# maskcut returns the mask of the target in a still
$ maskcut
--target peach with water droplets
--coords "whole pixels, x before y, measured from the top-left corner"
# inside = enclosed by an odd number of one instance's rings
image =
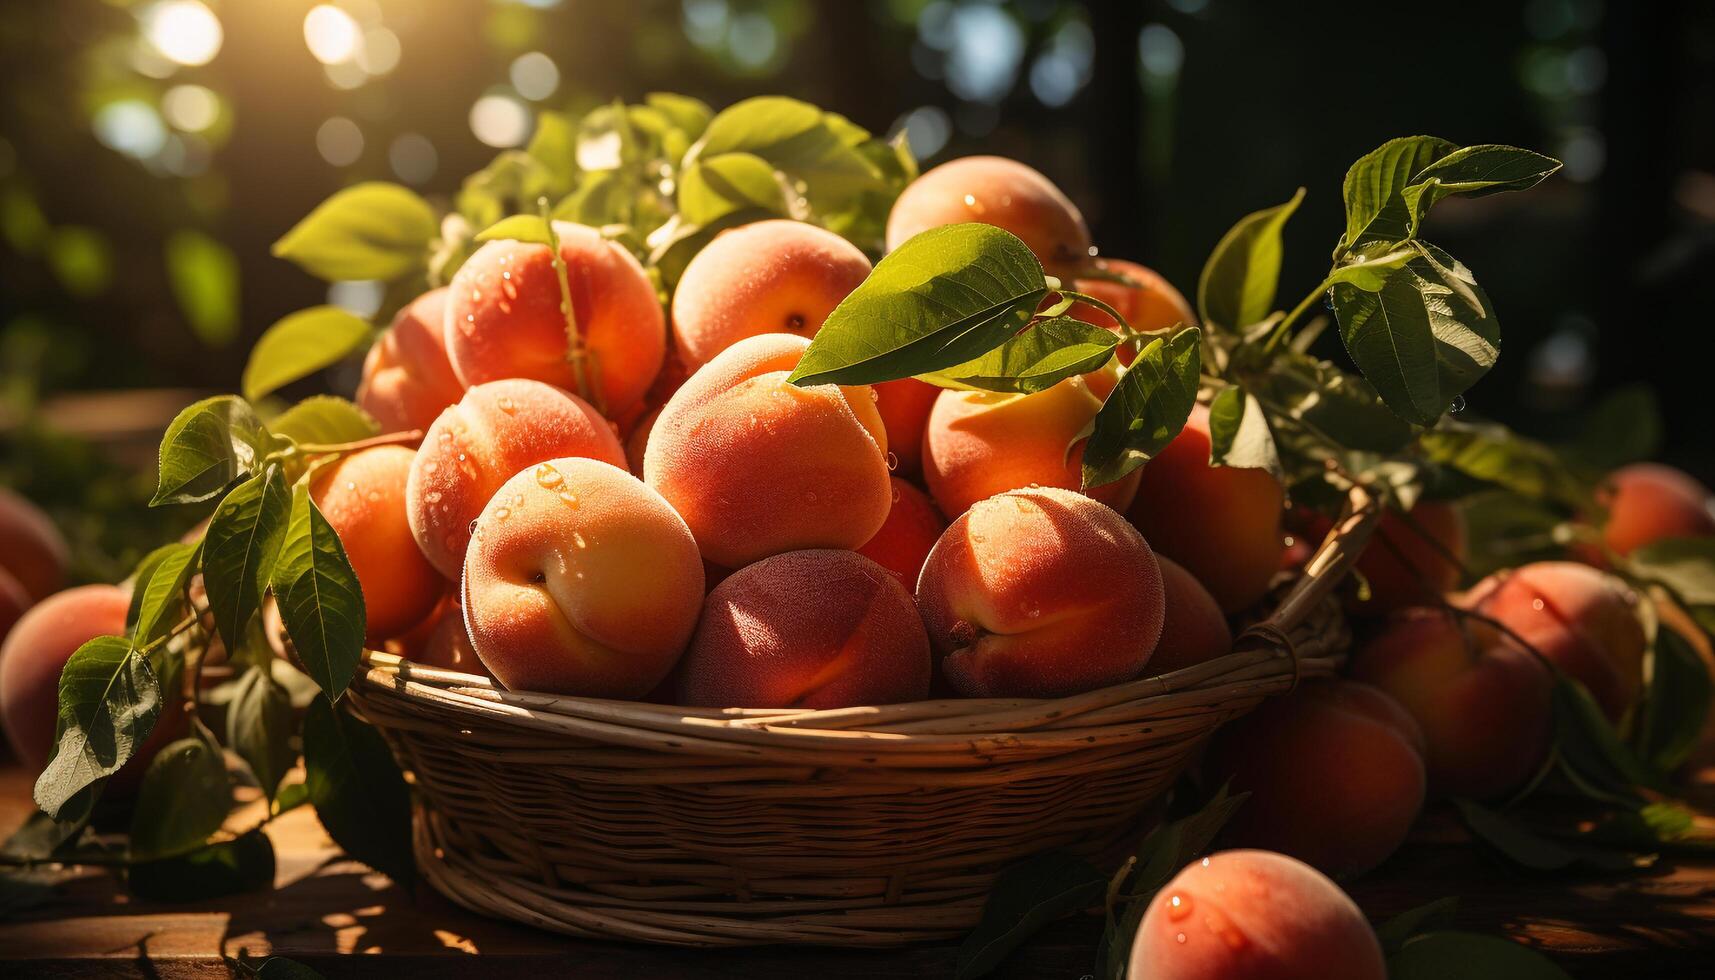
[[[873,385],[877,408],[885,426],[895,474],[907,476],[918,474],[922,469],[922,448],[930,414],[942,389],[913,378],[905,378]]]
[[[886,245],[890,252],[917,234],[935,227],[977,221],[999,227],[1022,239],[1049,273],[1067,280],[1089,259],[1091,236],[1081,212],[1062,191],[1040,172],[1018,161],[996,156],[970,156],[943,163],[918,176],[898,197],[889,215],[886,230]]]
[[[926,494],[915,486],[897,477],[892,477],[893,501],[888,516],[881,529],[857,551],[875,562],[895,577],[909,590],[914,589],[926,558],[946,526],[945,521]]]
[[[429,615],[446,591],[446,582],[416,546],[407,515],[406,488],[417,453],[401,446],[376,446],[352,453],[317,471],[310,485],[311,496],[339,537],[362,589],[367,620],[366,633],[371,645],[406,632]]]
[[[445,322],[448,290],[444,287],[427,292],[402,308],[365,358],[361,380],[356,395],[356,403],[379,422],[383,432],[426,430],[444,409],[458,402],[466,387],[455,374],[447,354]]]

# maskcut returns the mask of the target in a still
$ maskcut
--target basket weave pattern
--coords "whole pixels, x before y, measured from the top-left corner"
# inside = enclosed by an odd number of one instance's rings
[[[780,943],[883,946],[959,935],[975,925],[996,872],[1023,857],[1056,847],[1097,858],[1139,838],[1146,813],[1217,725],[1305,679],[1332,673],[1349,642],[1330,589],[1345,573],[1374,525],[1375,509],[1361,492],[1300,577],[1279,589],[1273,614],[1241,633],[1232,654],[1183,670],[1056,700],[948,700],[833,710],[698,709],[507,691],[490,681],[371,653],[352,691],[365,717],[382,731],[417,787],[416,847],[420,869],[440,891],[469,909],[573,935],[692,946]]]

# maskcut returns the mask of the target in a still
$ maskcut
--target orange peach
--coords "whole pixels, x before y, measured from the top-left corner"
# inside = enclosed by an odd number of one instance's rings
[[[1420,501],[1405,516],[1391,510],[1384,512],[1355,568],[1368,584],[1369,598],[1353,602],[1353,611],[1377,616],[1404,607],[1431,603],[1458,586],[1467,551],[1466,528],[1462,513],[1450,504],[1434,501]]]
[[[1147,543],[1111,508],[1069,490],[1048,487],[1011,491],[980,501],[952,522],[931,551],[919,578],[917,598],[945,674],[957,692],[970,697],[1061,697],[1129,680],[1141,675],[1161,635],[1165,608],[1161,571]]]
[[[893,501],[887,518],[880,530],[856,552],[875,562],[895,577],[909,590],[914,589],[928,554],[946,527],[946,523],[926,494],[915,486],[897,477],[892,477]]]
[[[469,637],[462,606],[456,602],[448,602],[436,619],[420,651],[412,659],[424,665],[482,676],[489,676],[489,672],[477,655]]]
[[[644,479],[686,519],[706,560],[734,569],[769,555],[809,548],[857,549],[874,536],[885,521],[891,502],[885,431],[868,386],[794,386],[785,381],[810,343],[804,338],[776,332],[743,339],[700,368],[668,402],[649,435],[644,457]]]
[[[483,665],[507,688],[607,698],[637,698],[649,692],[668,675],[691,637],[703,599],[703,569],[689,529],[663,498],[618,466],[585,458],[563,458],[532,465],[505,482],[481,512],[466,560],[462,602],[469,639]]]
[[[882,383],[872,386],[876,396],[876,405],[884,423],[896,473],[909,476],[922,472],[922,448],[930,414],[942,389],[913,378],[906,378]]]
[[[722,232],[691,259],[679,281],[672,300],[672,323],[676,347],[688,367],[695,369],[737,341],[758,334],[780,332],[812,338],[831,311],[870,274],[870,261],[855,245],[831,231],[804,222],[778,219],[755,222]]]
[[[43,511],[28,499],[4,487],[0,487],[0,566],[13,576],[31,600],[38,601],[56,592],[64,586],[69,556],[67,544],[58,529]]]
[[[1320,980],[1337,977],[1347,980],[1386,980],[1387,970],[1379,940],[1359,908],[1336,884],[1306,864],[1285,855],[1257,850],[1222,851],[1186,867],[1151,899],[1131,947],[1128,976],[1141,980]]]
[[[447,354],[445,322],[448,290],[444,287],[427,292],[402,308],[366,356],[355,402],[379,422],[384,432],[427,429],[444,409],[458,402],[465,388],[453,370]]]
[[[1078,438],[1100,410],[1103,399],[1088,377],[1074,377],[1030,395],[948,390],[941,392],[933,406],[924,440],[924,473],[931,493],[945,515],[960,515],[978,501],[1008,490],[1039,486],[1079,490],[1082,484],[1082,454],[1087,439]],[[1117,481],[1088,489],[1088,496],[1123,512],[1134,496],[1139,478],[1135,472]],[[1097,375],[1112,375],[1110,368]]]
[[[643,462],[649,436],[655,424],[665,407],[663,404],[642,416],[635,425],[625,441],[625,454],[630,472],[641,478],[643,474]]]
[[[1442,608],[1409,608],[1393,612],[1377,634],[1364,645],[1352,664],[1353,677],[1379,687],[1397,700],[1414,718],[1425,736],[1425,758],[1431,791],[1439,795],[1484,799],[1500,796],[1518,788],[1540,767],[1548,751],[1552,733],[1550,675],[1541,662],[1499,632],[1475,622],[1463,622]]]
[[[463,264],[449,288],[446,341],[450,360],[459,380],[467,386],[509,378],[529,378],[585,395],[603,411],[617,416],[638,404],[661,368],[666,347],[666,321],[654,285],[632,253],[591,227],[556,222],[572,316],[565,310],[560,276],[547,245],[508,240],[487,242]],[[574,320],[585,356],[587,389],[579,391],[579,375],[568,343],[569,319]]]
[[[1121,259],[1094,259],[1091,265],[1097,276],[1076,279],[1070,287],[1101,300],[1119,311],[1131,328],[1138,331],[1164,330],[1177,324],[1196,325],[1197,316],[1186,298],[1157,272],[1141,264]],[[1087,303],[1078,302],[1069,311],[1069,316],[1118,332],[1119,325],[1109,314]],[[1126,346],[1117,352],[1121,362],[1129,366],[1136,352]],[[1124,282],[1112,277],[1119,277],[1129,281]]]
[[[1608,511],[1603,531],[1604,544],[1621,556],[1662,539],[1715,536],[1715,495],[1692,476],[1674,467],[1651,463],[1639,463],[1623,467],[1610,474],[1599,494]]]
[[[1496,573],[1483,580],[1459,601],[1462,606],[1500,622],[1563,671],[1583,684],[1611,719],[1618,720],[1634,701],[1641,687],[1646,638],[1636,611],[1636,596],[1619,580],[1587,565],[1564,561],[1543,561]]]
[[[1199,664],[1231,652],[1233,643],[1231,630],[1218,604],[1200,582],[1179,564],[1159,553],[1156,557],[1161,571],[1165,600],[1165,615],[1161,638],[1149,663],[1149,674],[1163,674]]]
[[[1402,844],[1422,808],[1426,790],[1423,735],[1409,713],[1379,688],[1339,679],[1306,683],[1291,695],[1273,699],[1217,731],[1205,761],[1205,774],[1213,785],[1229,780],[1233,792],[1246,791],[1252,794],[1223,831],[1222,839],[1234,844],[1279,850],[1334,876],[1361,874],[1381,863]]]
[[[407,486],[407,516],[416,543],[433,566],[449,579],[458,579],[470,537],[469,525],[504,481],[533,464],[568,456],[584,456],[624,467],[625,454],[609,424],[583,399],[542,382],[518,379],[479,384],[467,390],[458,404],[444,411],[430,428],[413,464]]]
[[[928,694],[932,667],[928,638],[908,590],[871,560],[845,550],[806,550],[774,555],[736,571],[709,594],[697,632],[680,666],[679,689],[682,704],[709,707],[796,707],[823,709],[923,700]]]
[[[407,518],[406,489],[417,453],[401,446],[378,446],[355,452],[317,471],[310,485],[310,494],[339,537],[362,588],[367,619],[367,638],[372,645],[407,631],[427,617],[445,593],[445,581],[417,547]]]
[[[1207,588],[1226,613],[1235,613],[1254,605],[1266,592],[1285,551],[1282,523],[1285,490],[1267,470],[1211,465],[1207,408],[1198,404],[1179,435],[1142,469],[1135,500],[1127,514],[1155,550],[1179,562]]]
[[[935,227],[966,222],[980,222],[1000,227],[1021,239],[1050,273],[1068,280],[1087,259],[1091,249],[1091,236],[1081,213],[1068,197],[1044,175],[1019,161],[993,156],[971,156],[943,163],[922,174],[901,193],[890,212],[886,229],[886,245],[890,252],[919,233]]]

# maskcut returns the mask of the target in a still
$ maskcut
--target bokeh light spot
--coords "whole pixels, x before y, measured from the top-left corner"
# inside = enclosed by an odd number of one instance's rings
[[[421,134],[405,133],[395,138],[389,148],[389,163],[395,174],[406,183],[421,185],[430,180],[438,168],[438,154],[432,142]]]
[[[531,128],[532,116],[527,106],[515,97],[502,94],[491,94],[479,98],[472,107],[469,118],[470,128],[479,141],[493,148],[511,148],[523,144],[528,136]]]
[[[210,9],[198,0],[163,0],[147,8],[141,15],[143,34],[163,56],[181,65],[194,66],[206,64],[218,54],[223,41],[223,31],[220,21]]]
[[[199,85],[185,84],[172,87],[163,94],[161,102],[162,113],[169,124],[182,131],[195,133],[206,130],[218,120],[220,111],[219,97],[211,90]]]
[[[548,98],[557,90],[560,80],[560,73],[554,61],[546,54],[534,51],[519,56],[510,66],[509,77],[514,88],[525,98],[538,101]]]
[[[353,60],[362,41],[362,34],[356,20],[342,9],[325,4],[312,8],[305,16],[303,29],[306,45],[317,60],[326,65],[340,64]]]
[[[318,128],[315,140],[318,151],[329,164],[338,167],[348,166],[358,160],[364,150],[364,139],[361,129],[351,119],[336,116],[328,119]]]
[[[168,135],[160,116],[152,106],[138,99],[124,99],[108,103],[95,113],[92,123],[97,140],[110,148],[138,159],[149,159],[162,151]]]

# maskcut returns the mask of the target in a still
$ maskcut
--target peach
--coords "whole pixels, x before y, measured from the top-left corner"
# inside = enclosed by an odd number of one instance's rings
[[[876,396],[876,405],[887,433],[889,448],[893,456],[894,472],[904,475],[912,475],[922,471],[922,448],[930,414],[942,389],[913,378],[904,378],[872,386]]]
[[[1353,611],[1369,614],[1381,614],[1410,606],[1429,604],[1458,586],[1467,552],[1466,526],[1461,512],[1445,502],[1420,501],[1404,516],[1392,510],[1384,512],[1355,568],[1369,586],[1369,599],[1353,601]]]
[[[1641,686],[1646,637],[1636,611],[1636,596],[1620,580],[1586,565],[1565,561],[1545,561],[1495,573],[1482,581],[1460,600],[1461,606],[1499,622],[1567,674],[1583,684],[1610,718],[1617,721],[1634,702]]]
[[[1674,467],[1651,463],[1639,463],[1623,467],[1610,474],[1599,494],[1608,511],[1602,535],[1606,546],[1617,554],[1626,555],[1638,548],[1666,538],[1705,537],[1715,535],[1715,495],[1692,476]]]
[[[33,605],[32,600],[11,573],[0,567],[0,643],[18,620]]]
[[[4,487],[0,487],[0,567],[11,574],[31,600],[38,601],[58,591],[65,583],[69,554],[67,544],[56,526],[39,507],[26,498]]]
[[[1069,490],[1045,487],[1006,492],[979,502],[953,521],[932,549],[920,575],[917,596],[929,634],[950,684],[961,694],[972,697],[1062,697],[1133,679],[1142,673],[1161,635],[1165,606],[1161,571],[1148,544],[1111,508]]]
[[[605,698],[638,698],[655,688],[674,666],[692,635],[703,600],[703,567],[688,527],[663,498],[618,466],[585,458],[563,458],[532,465],[506,482],[482,511],[466,560],[462,607],[471,645],[494,678],[509,688]]]
[[[447,354],[445,322],[448,290],[443,287],[425,293],[401,309],[366,356],[356,398],[357,404],[377,420],[384,432],[428,429],[443,410],[459,401],[465,388],[453,370]]]
[[[831,311],[869,275],[870,261],[855,245],[831,231],[799,221],[778,219],[755,222],[722,232],[691,259],[679,281],[672,300],[672,324],[676,346],[687,367],[693,370],[742,338],[780,331],[812,338]]]
[[[433,626],[419,652],[411,659],[423,665],[482,676],[490,676],[471,643],[462,606],[456,602],[447,602],[439,615],[433,621]]]
[[[895,577],[909,590],[914,589],[928,554],[946,527],[946,523],[925,493],[913,485],[897,477],[892,477],[893,501],[887,518],[880,530],[856,552],[875,562]]]
[[[686,519],[706,560],[733,569],[770,555],[808,548],[856,549],[873,537],[885,521],[891,505],[886,434],[869,387],[795,386],[785,381],[810,342],[802,337],[776,333],[742,339],[699,369],[668,402],[649,435],[644,456],[644,479]]]
[[[1379,941],[1359,908],[1335,883],[1306,864],[1285,855],[1257,850],[1222,851],[1186,867],[1151,899],[1131,947],[1128,976],[1141,980],[1278,980],[1387,980],[1386,964]]]
[[[407,516],[406,489],[417,453],[401,446],[376,446],[350,454],[316,472],[309,493],[339,537],[359,581],[364,598],[367,637],[371,645],[406,632],[429,615],[446,591],[445,581],[416,545]]]
[[[1078,439],[1101,408],[1103,398],[1088,377],[1074,377],[1030,395],[948,390],[941,392],[933,406],[924,440],[923,469],[930,492],[945,515],[960,515],[978,501],[1002,492],[1033,486],[1057,487],[1077,491],[1082,486],[1082,454],[1086,439]],[[1133,472],[1120,480],[1088,489],[1088,496],[1121,511],[1132,501],[1140,478]],[[1105,378],[1112,369],[1095,372]]]
[[[1160,567],[1165,599],[1165,614],[1161,638],[1150,661],[1150,674],[1163,674],[1199,664],[1231,652],[1233,643],[1231,630],[1217,602],[1195,577],[1182,566],[1159,553],[1156,557]]]
[[[561,457],[584,456],[624,467],[625,453],[609,424],[583,399],[545,383],[515,379],[477,385],[467,390],[459,403],[444,411],[429,429],[409,475],[406,503],[410,528],[422,553],[447,578],[457,580],[470,538],[469,526],[502,483],[527,466]]]
[[[640,478],[642,477],[644,457],[649,436],[665,405],[652,410],[640,418],[626,439],[624,448],[629,470]]]
[[[1209,591],[1227,614],[1247,609],[1263,597],[1281,563],[1285,547],[1282,525],[1285,490],[1267,470],[1211,465],[1207,408],[1195,406],[1182,432],[1142,469],[1135,500],[1127,514],[1155,550],[1184,565]]]
[[[1387,692],[1413,716],[1424,735],[1426,765],[1431,791],[1439,795],[1484,799],[1501,796],[1522,786],[1540,767],[1549,750],[1552,734],[1551,675],[1539,660],[1497,631],[1476,622],[1463,622],[1443,608],[1409,608],[1394,612],[1354,658],[1352,675]]]
[[[890,252],[919,233],[935,227],[966,222],[980,222],[997,226],[1017,236],[1028,246],[1049,273],[1068,280],[1089,257],[1092,239],[1082,214],[1066,195],[1040,172],[1018,161],[994,156],[971,156],[950,161],[928,170],[906,187],[894,204],[886,226],[886,246]]]
[[[1197,316],[1186,298],[1157,272],[1141,264],[1121,259],[1095,259],[1091,264],[1094,270],[1105,275],[1076,279],[1070,287],[1101,300],[1119,311],[1131,328],[1138,331],[1164,330],[1177,324],[1196,325]],[[1117,332],[1120,326],[1109,314],[1087,303],[1074,303],[1068,315]],[[1122,363],[1129,365],[1137,352],[1127,346],[1117,352]],[[1122,277],[1130,282],[1116,281],[1112,276]]]
[[[610,414],[621,415],[640,401],[661,368],[666,347],[665,318],[655,288],[640,263],[629,251],[587,226],[555,222],[573,315],[585,354],[584,389],[568,343],[568,317],[563,305],[561,280],[548,245],[507,240],[486,242],[463,264],[449,288],[446,341],[451,364],[460,381],[468,386],[509,378],[528,378],[576,392]]]
[[[1306,683],[1290,695],[1272,699],[1217,731],[1205,761],[1205,773],[1212,784],[1230,781],[1232,791],[1252,794],[1223,831],[1223,841],[1284,852],[1334,876],[1358,875],[1380,864],[1402,844],[1422,808],[1426,790],[1423,735],[1409,713],[1379,688],[1339,679]]]
[[[870,559],[846,550],[806,550],[771,556],[735,572],[709,593],[698,628],[680,667],[679,691],[682,704],[709,707],[801,707],[815,710],[916,701],[928,696],[932,668],[929,642],[909,591]]]

